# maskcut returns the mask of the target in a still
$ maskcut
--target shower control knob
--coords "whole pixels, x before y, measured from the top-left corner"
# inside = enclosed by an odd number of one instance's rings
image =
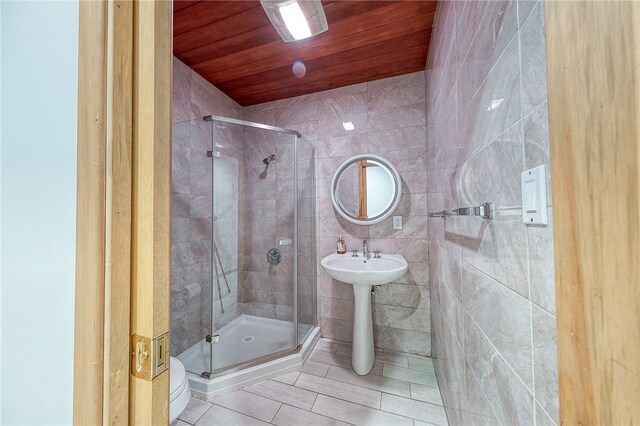
[[[281,263],[282,259],[282,253],[279,249],[275,248],[273,248],[268,251],[267,256],[267,260],[269,264],[273,265],[277,265]]]

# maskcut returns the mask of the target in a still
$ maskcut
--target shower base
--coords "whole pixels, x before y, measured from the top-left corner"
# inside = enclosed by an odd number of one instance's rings
[[[209,370],[209,344],[204,339],[177,357],[185,367],[193,394],[205,398],[228,392],[260,381],[273,376],[296,370],[305,362],[320,336],[319,329],[308,325],[299,325],[298,340],[306,337],[298,351],[292,354],[284,355],[293,345],[293,323],[285,321],[246,315],[241,315],[219,330],[220,342],[213,344],[214,355],[214,373],[209,380],[199,374]],[[265,362],[253,363],[248,366],[238,365],[266,356]],[[280,352],[285,356],[274,358],[269,356]]]

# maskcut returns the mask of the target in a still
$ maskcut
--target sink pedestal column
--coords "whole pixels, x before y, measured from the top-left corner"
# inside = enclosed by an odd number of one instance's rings
[[[366,375],[373,368],[374,362],[374,352],[371,301],[371,286],[367,285],[353,285],[355,304],[352,358],[352,365],[355,372],[360,375]]]

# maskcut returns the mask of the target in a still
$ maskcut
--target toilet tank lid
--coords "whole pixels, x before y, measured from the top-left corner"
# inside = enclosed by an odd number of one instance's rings
[[[176,390],[181,386],[185,379],[186,373],[185,369],[182,363],[177,359],[173,357],[170,357],[170,393],[172,393]]]

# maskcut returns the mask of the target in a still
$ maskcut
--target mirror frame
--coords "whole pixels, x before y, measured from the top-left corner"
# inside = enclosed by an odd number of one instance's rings
[[[400,175],[396,168],[386,159],[377,155],[369,154],[363,154],[349,158],[339,166],[333,176],[331,184],[331,197],[334,209],[339,213],[341,217],[352,223],[360,225],[372,225],[380,222],[391,216],[398,206],[402,195],[402,180]],[[370,160],[378,162],[385,166],[390,170],[396,186],[395,197],[392,204],[380,215],[373,218],[364,220],[354,217],[342,209],[336,197],[336,191],[339,178],[343,171],[349,166],[356,162],[363,160]]]

